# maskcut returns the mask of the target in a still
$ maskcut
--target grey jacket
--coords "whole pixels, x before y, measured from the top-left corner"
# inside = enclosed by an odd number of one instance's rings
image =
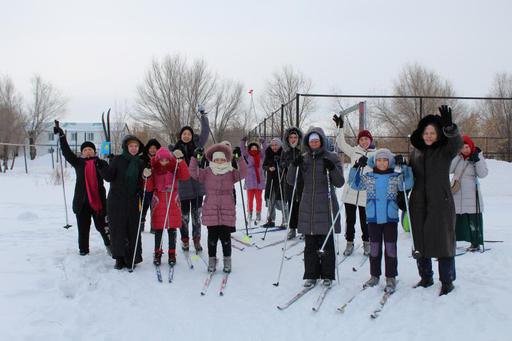
[[[479,153],[480,160],[474,163],[464,159],[459,153],[451,162],[450,173],[454,175],[455,178],[459,179],[461,187],[459,191],[453,194],[453,197],[455,205],[456,214],[470,214],[481,213],[483,210],[483,203],[480,190],[478,187],[478,203],[476,195],[478,183],[478,178],[483,178],[487,176],[488,172],[487,166],[482,152]]]
[[[313,126],[305,135],[303,142],[304,157],[303,162],[299,167],[299,178],[303,183],[303,188],[300,205],[298,223],[298,232],[303,234],[316,235],[327,235],[332,222],[331,215],[335,217],[339,209],[335,191],[335,187],[339,188],[343,186],[344,182],[342,165],[336,153],[327,151],[327,140],[323,130]],[[324,159],[328,159],[334,163],[335,167],[330,173],[332,212],[330,210],[326,172],[324,168]],[[320,136],[322,144],[320,150],[314,151],[310,149],[308,143],[309,135],[315,132]],[[292,164],[289,167],[287,175],[287,183],[293,186],[295,180],[296,166]],[[335,233],[341,233],[340,215],[337,217],[335,225]]]

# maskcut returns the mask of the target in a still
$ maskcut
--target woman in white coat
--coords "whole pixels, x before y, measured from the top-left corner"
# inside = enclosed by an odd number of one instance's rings
[[[343,191],[342,198],[345,207],[346,217],[346,227],[345,238],[347,242],[346,248],[343,254],[347,256],[351,255],[354,249],[355,226],[356,220],[356,211],[359,210],[359,217],[362,234],[364,256],[370,254],[370,244],[365,210],[366,202],[366,191],[355,190],[349,186],[345,186]],[[333,119],[337,127],[340,131],[338,132],[337,143],[339,149],[350,158],[351,168],[358,161],[361,156],[369,157],[373,155],[375,151],[372,145],[373,139],[371,133],[367,130],[360,131],[357,138],[357,146],[350,146],[345,139],[344,124],[343,117],[334,115]],[[367,166],[363,170],[363,175],[373,170]]]
[[[452,185],[452,192],[454,200],[456,212],[456,237],[457,241],[466,241],[472,243],[467,251],[478,251],[483,243],[483,221],[482,217],[483,203],[478,178],[483,178],[487,176],[488,170],[482,151],[474,143],[469,136],[463,136],[464,141],[464,145],[460,153],[452,161],[449,173],[453,174]]]

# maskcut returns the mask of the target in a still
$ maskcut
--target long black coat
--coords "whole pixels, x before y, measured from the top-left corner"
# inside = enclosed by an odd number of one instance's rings
[[[265,151],[265,156],[263,164],[263,168],[266,172],[265,200],[269,200],[272,191],[272,200],[281,200],[281,192],[286,190],[284,186],[284,182],[283,175],[280,163],[281,155],[283,150],[281,146],[277,152],[273,152],[270,145]],[[273,166],[274,171],[269,170]],[[278,175],[281,175],[281,179],[280,179]],[[278,166],[280,167],[278,173]],[[284,197],[284,191],[283,194]]]
[[[303,135],[300,129],[293,127],[286,129],[284,136],[283,147],[283,151],[281,155],[281,166],[286,177],[288,170],[292,163],[299,154],[301,154],[300,144],[301,144]],[[302,180],[299,176],[297,183],[296,194],[295,192],[294,202],[299,202],[302,195],[302,189],[303,187]],[[285,194],[287,202],[290,203],[292,198],[293,192],[293,184],[289,184],[286,182],[285,190]],[[299,137],[298,144],[297,146],[293,147],[288,143],[288,137],[292,132],[296,133]]]
[[[87,159],[78,157],[70,148],[65,135],[59,137],[62,153],[67,162],[75,169],[76,176],[76,180],[72,207],[73,211],[78,216],[86,203],[88,204],[88,197],[86,189],[85,172],[85,164]],[[97,170],[98,189],[103,208],[101,215],[104,216],[106,212],[106,191],[104,185],[103,179]],[[95,162],[100,163],[99,167],[108,165],[106,161],[99,159]]]
[[[139,212],[138,197],[137,193],[130,193],[125,178],[129,162],[120,155],[116,155],[111,161],[108,167],[99,169],[102,176],[106,181],[110,182],[110,187],[107,199],[107,213],[110,229],[112,248],[112,257],[116,259],[124,259],[126,264],[131,264],[138,228]],[[140,239],[139,241],[135,263],[142,261],[141,254],[142,253]],[[144,162],[139,159],[139,165],[138,178],[140,178],[142,184],[142,174]],[[123,143],[123,148],[125,148],[127,137]],[[130,139],[135,139],[131,136]]]
[[[435,257],[454,257],[456,245],[455,226],[455,209],[450,187],[449,170],[452,159],[457,155],[463,145],[463,141],[458,129],[455,125],[449,130],[441,128],[439,116],[429,115],[421,120],[416,131],[411,135],[411,143],[414,148],[410,156],[410,163],[414,177],[414,185],[410,198],[410,213],[415,249],[420,252],[422,257],[430,258]],[[423,131],[428,124],[435,124],[440,140],[433,145],[429,147],[424,144],[422,137]]]
[[[306,133],[303,144],[305,150],[303,163],[299,168],[299,177],[302,177],[304,185],[300,206],[298,225],[298,232],[303,234],[314,235],[327,235],[332,221],[328,196],[327,178],[324,166],[324,159],[327,158],[336,166],[330,173],[332,212],[333,218],[338,211],[339,207],[335,193],[335,187],[339,188],[343,186],[344,182],[343,172],[341,162],[336,153],[329,152],[326,147],[327,140],[323,131],[321,128],[312,128]],[[322,148],[318,151],[313,151],[308,147],[308,136],[314,132],[320,136],[322,143]],[[296,167],[292,164],[288,170],[287,179],[288,183],[293,184],[295,179]],[[335,225],[335,233],[341,233],[340,216],[337,217]]]

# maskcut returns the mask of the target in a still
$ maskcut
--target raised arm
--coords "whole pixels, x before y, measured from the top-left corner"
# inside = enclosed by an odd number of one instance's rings
[[[76,155],[71,149],[67,141],[67,139],[63,131],[59,128],[60,129],[59,136],[59,141],[62,152],[63,155],[67,162],[69,163],[74,167],[76,167],[78,163],[79,159]]]
[[[242,159],[244,158],[238,158],[237,162],[238,168],[237,170],[233,170],[234,179],[233,177],[234,184],[235,183],[239,181],[240,181],[246,177],[247,173],[247,167],[246,162]]]
[[[207,142],[209,133],[210,131],[209,125],[209,121],[206,113],[202,113],[200,118],[201,130],[198,143],[201,148],[204,148]]]

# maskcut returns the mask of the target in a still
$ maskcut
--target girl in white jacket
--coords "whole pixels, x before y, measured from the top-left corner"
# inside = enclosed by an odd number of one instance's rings
[[[452,161],[449,173],[453,174],[452,185],[452,192],[454,200],[456,213],[456,241],[466,241],[472,243],[467,251],[478,251],[483,243],[483,221],[482,217],[483,205],[478,178],[483,178],[487,176],[488,172],[487,166],[482,152],[468,136],[463,136],[464,144],[460,154],[455,157]],[[455,181],[459,183],[454,186]]]
[[[344,252],[345,257],[351,255],[354,249],[355,226],[356,220],[356,211],[359,210],[359,218],[362,234],[364,256],[370,254],[370,244],[365,210],[366,202],[366,191],[356,190],[349,186],[345,186],[342,195],[342,199],[344,203],[346,215],[346,229],[345,238],[347,242],[346,248]],[[357,146],[350,146],[345,139],[345,133],[343,129],[344,125],[343,117],[334,115],[333,119],[336,123],[336,127],[340,130],[336,141],[338,146],[350,159],[351,167],[353,167],[360,157],[365,156],[368,158],[373,155],[375,151],[372,145],[373,139],[371,133],[367,130],[360,131],[357,138]],[[361,171],[365,174],[373,170],[367,166]]]

